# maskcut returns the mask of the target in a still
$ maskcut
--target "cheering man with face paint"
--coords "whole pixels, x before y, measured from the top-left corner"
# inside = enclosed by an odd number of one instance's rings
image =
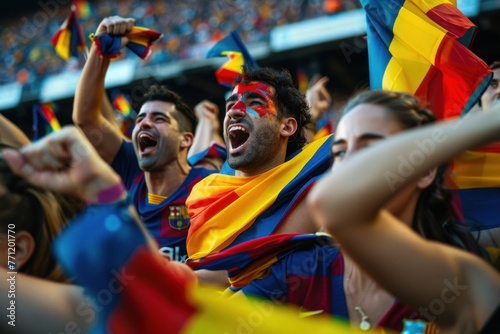
[[[224,121],[224,137],[227,149],[227,163],[230,168],[223,168],[221,173],[208,176],[194,187],[186,203],[191,217],[191,224],[187,241],[189,259],[197,262],[197,267],[209,255],[213,255],[240,243],[260,237],[278,233],[309,233],[317,231],[304,205],[303,199],[317,176],[328,170],[330,159],[330,138],[327,137],[305,146],[304,129],[310,118],[308,107],[303,95],[295,88],[290,75],[286,70],[278,71],[267,68],[245,68],[243,75],[236,80],[231,94],[226,103],[226,115]]]
[[[121,177],[142,220],[159,245],[161,252],[177,261],[183,261],[187,258],[185,243],[190,220],[184,203],[194,184],[212,172],[202,168],[191,168],[187,161],[188,150],[192,143],[196,122],[195,114],[177,95],[163,87],[153,86],[144,95],[142,106],[138,114],[132,136],[132,143],[123,140],[119,130],[111,125],[101,114],[100,107],[104,92],[104,78],[110,62],[109,58],[99,57],[94,44],[83,71],[76,91],[73,118],[75,124],[81,128],[97,150],[101,157],[113,167]],[[134,27],[134,20],[117,17],[103,19],[96,32],[96,36],[110,34],[121,36],[121,46],[124,47],[128,41],[124,35]]]

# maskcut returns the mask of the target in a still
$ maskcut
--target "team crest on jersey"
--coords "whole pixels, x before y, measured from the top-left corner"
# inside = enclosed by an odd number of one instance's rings
[[[180,230],[187,228],[190,224],[190,219],[186,206],[182,205],[183,206],[169,206],[170,213],[169,216],[168,221],[169,219],[169,224],[173,229]]]

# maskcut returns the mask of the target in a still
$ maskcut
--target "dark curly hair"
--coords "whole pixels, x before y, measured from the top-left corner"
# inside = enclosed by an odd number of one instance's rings
[[[194,133],[197,125],[197,119],[193,109],[184,102],[180,96],[166,87],[161,85],[152,85],[145,93],[141,100],[141,105],[147,102],[152,101],[159,101],[168,102],[174,104],[177,112],[173,114],[180,126],[179,130]]]
[[[306,144],[305,127],[310,121],[309,107],[303,94],[295,87],[290,73],[285,69],[278,70],[265,67],[248,67],[243,67],[243,74],[237,77],[233,83],[233,87],[240,83],[263,82],[275,88],[276,92],[273,100],[278,110],[278,114],[280,118],[287,117],[292,117],[297,121],[298,127],[296,132],[289,138],[288,142],[286,156],[301,148]]]
[[[475,253],[485,259],[491,261],[486,251],[480,247],[466,225],[458,221],[452,206],[452,193],[445,185],[445,176],[447,168],[447,164],[439,166],[434,181],[420,195],[417,205],[412,226],[414,230],[427,239],[443,242]],[[361,104],[370,104],[382,107],[406,129],[414,128],[435,122],[435,117],[432,111],[424,107],[421,101],[408,93],[380,90],[362,92],[347,103],[343,112],[342,117],[355,107]]]

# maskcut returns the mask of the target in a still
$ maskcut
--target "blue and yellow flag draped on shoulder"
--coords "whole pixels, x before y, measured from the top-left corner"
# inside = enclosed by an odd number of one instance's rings
[[[229,35],[218,42],[209,50],[206,57],[208,58],[226,56],[230,59],[225,63],[216,71],[215,75],[219,84],[226,87],[230,88],[235,78],[242,73],[243,66],[248,66],[253,67],[258,65],[251,56],[240,37],[237,31],[232,31]]]
[[[488,66],[468,49],[473,39],[476,29],[472,22],[457,9],[454,2],[443,0],[360,0],[366,12],[367,24],[367,35],[371,89],[381,89],[408,92],[428,103],[438,119],[458,116],[469,111],[486,88],[492,75]]]
[[[197,260],[211,254],[216,253],[228,247],[259,237],[270,235],[276,230],[287,215],[303,198],[318,176],[322,175],[330,167],[330,149],[332,137],[328,136],[308,144],[284,163],[262,174],[252,177],[240,177],[218,173],[210,175],[195,185],[186,202],[191,219],[191,226],[188,233],[187,244],[188,255],[190,260]]]

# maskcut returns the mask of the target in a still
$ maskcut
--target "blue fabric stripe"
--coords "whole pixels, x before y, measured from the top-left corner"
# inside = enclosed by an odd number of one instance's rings
[[[392,57],[389,51],[389,47],[394,37],[393,28],[397,17],[401,8],[404,4],[405,0],[360,0],[365,10],[367,21],[367,41],[369,56],[369,61],[370,83],[371,89],[381,89],[383,77],[389,62]]]

